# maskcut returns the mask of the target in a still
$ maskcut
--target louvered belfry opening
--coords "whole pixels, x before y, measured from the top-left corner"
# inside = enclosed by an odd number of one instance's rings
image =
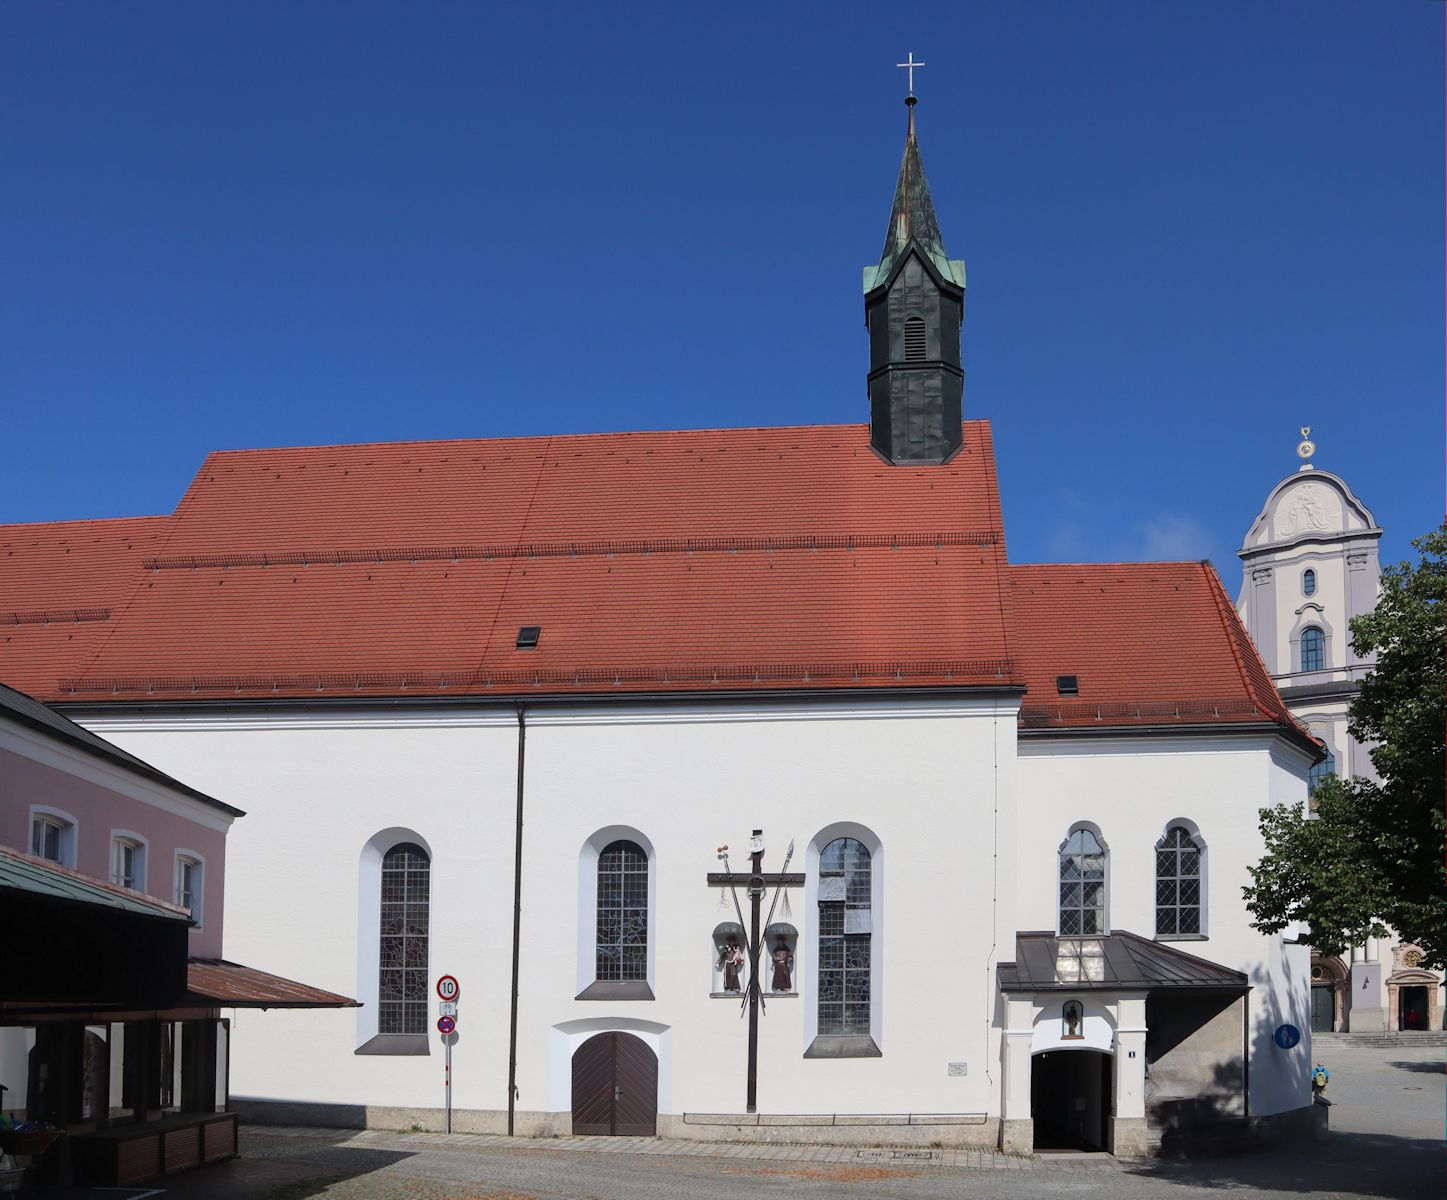
[[[927,330],[925,322],[921,317],[913,316],[906,320],[904,334],[904,356],[906,362],[924,362],[927,356]]]

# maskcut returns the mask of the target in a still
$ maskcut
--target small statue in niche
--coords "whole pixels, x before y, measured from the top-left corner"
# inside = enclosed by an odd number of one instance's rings
[[[1081,1004],[1076,1001],[1069,1001],[1064,1006],[1062,1016],[1063,1027],[1062,1036],[1068,1039],[1077,1039],[1083,1037],[1083,1012]]]
[[[794,956],[785,939],[779,937],[771,956],[773,964],[772,991],[778,993],[792,992],[792,968]]]
[[[719,963],[724,972],[724,988],[726,992],[741,993],[741,988],[739,971],[745,960],[743,951],[736,935],[730,935],[727,943],[721,953]]]

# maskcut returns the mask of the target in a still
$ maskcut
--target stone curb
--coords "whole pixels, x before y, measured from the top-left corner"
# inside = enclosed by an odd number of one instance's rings
[[[944,1149],[877,1147],[861,1148],[780,1143],[736,1144],[675,1139],[597,1136],[552,1138],[509,1137],[497,1134],[459,1133],[448,1135],[430,1131],[342,1130],[317,1127],[242,1125],[242,1136],[324,1140],[333,1145],[417,1147],[462,1151],[548,1150],[566,1153],[634,1154],[655,1157],[713,1158],[762,1162],[797,1162],[889,1166],[965,1168],[992,1170],[1065,1170],[1086,1171],[1121,1170],[1122,1164],[1108,1155],[1010,1155],[988,1149]]]

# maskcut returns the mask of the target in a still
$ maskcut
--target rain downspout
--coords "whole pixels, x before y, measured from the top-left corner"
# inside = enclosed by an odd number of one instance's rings
[[[512,937],[511,984],[507,1113],[507,1135],[514,1136],[515,1107],[517,1094],[517,1039],[519,984],[521,903],[521,883],[523,859],[522,843],[523,829],[526,725],[524,708],[520,705],[516,711],[518,735],[517,750],[517,765],[513,924]]]

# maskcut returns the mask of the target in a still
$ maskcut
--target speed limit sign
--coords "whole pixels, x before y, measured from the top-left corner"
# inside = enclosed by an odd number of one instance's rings
[[[436,991],[439,998],[448,1001],[455,1001],[460,996],[460,985],[454,976],[448,974],[440,977],[436,985]]]

